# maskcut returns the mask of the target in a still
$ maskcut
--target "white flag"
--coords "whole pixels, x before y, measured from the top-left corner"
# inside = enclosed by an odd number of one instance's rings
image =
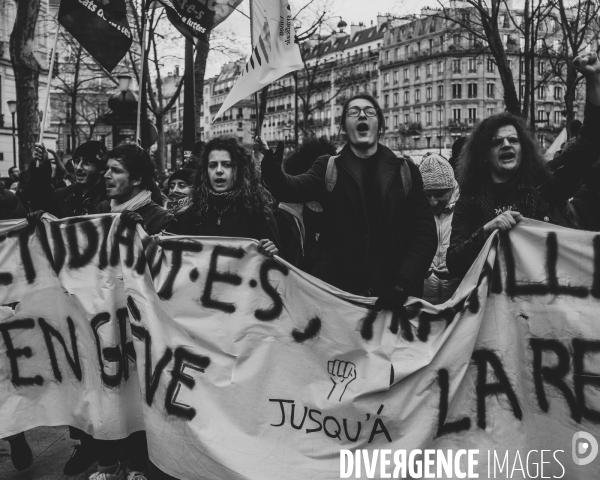
[[[254,93],[290,72],[300,69],[303,65],[299,46],[294,42],[295,32],[290,6],[288,0],[251,0],[252,4],[253,24],[253,51],[236,83],[231,90],[213,121],[235,104],[249,95]]]

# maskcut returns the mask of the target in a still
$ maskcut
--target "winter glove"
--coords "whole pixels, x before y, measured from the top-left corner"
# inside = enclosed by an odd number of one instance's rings
[[[277,172],[281,171],[282,167],[284,152],[284,143],[279,141],[275,151],[275,153],[268,149],[263,152],[264,154],[261,164],[261,170],[263,173],[268,175],[271,172]]]
[[[46,212],[42,210],[38,210],[27,214],[26,219],[29,224],[34,226],[38,225],[41,221],[42,216],[46,213]]]
[[[384,310],[390,310],[395,312],[399,312],[404,310],[404,304],[408,298],[408,294],[400,287],[390,287],[385,289],[376,301],[375,306],[377,309]]]
[[[125,210],[127,211],[122,212],[120,218],[122,221],[128,224],[140,224],[145,231],[146,229],[142,216],[137,213],[133,211]]]

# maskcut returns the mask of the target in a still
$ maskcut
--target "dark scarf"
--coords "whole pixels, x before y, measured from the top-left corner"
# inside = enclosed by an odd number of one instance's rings
[[[483,215],[481,220],[484,224],[492,220],[499,214],[496,209],[500,206],[493,197],[502,198],[503,205],[513,205],[523,216],[535,219],[536,217],[540,195],[532,181],[516,177],[502,184],[495,184],[492,188],[492,184],[486,183],[479,191],[476,197],[477,202],[480,206]]]
[[[208,192],[208,208],[207,212],[209,216],[216,216],[220,217],[225,213],[231,210],[235,210],[238,203],[240,190],[238,189],[222,192],[216,192],[211,189]]]

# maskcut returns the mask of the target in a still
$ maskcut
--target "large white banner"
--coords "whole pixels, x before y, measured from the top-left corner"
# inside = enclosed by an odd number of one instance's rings
[[[146,429],[151,459],[161,470],[181,479],[215,479],[462,478],[548,478],[593,479],[600,474],[598,451],[600,411],[600,236],[526,220],[508,235],[491,239],[454,296],[447,304],[435,307],[415,298],[408,301],[406,318],[372,310],[373,300],[346,294],[281,262],[258,254],[254,240],[196,237],[151,237],[122,223],[117,216],[105,215],[45,222],[35,230],[20,222],[6,222],[0,232],[0,365],[0,437],[42,425],[73,425],[101,439],[121,438],[138,429]]]

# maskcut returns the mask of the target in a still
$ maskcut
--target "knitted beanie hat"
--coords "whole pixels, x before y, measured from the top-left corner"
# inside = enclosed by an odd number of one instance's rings
[[[424,185],[424,190],[450,189],[454,187],[454,173],[450,163],[441,156],[435,153],[430,152],[424,156],[419,166],[420,173],[421,173]]]

